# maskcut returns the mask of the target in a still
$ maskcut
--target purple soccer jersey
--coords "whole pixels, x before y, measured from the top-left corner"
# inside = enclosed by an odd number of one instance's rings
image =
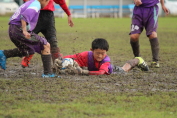
[[[20,7],[14,14],[11,18],[9,24],[9,36],[11,40],[22,53],[25,57],[25,55],[30,55],[35,53],[36,52],[40,54],[42,53],[40,52],[44,49],[44,45],[48,44],[47,43],[47,40],[44,38],[32,32],[32,31],[35,27],[38,20],[39,12],[41,8],[41,5],[39,1],[37,0],[31,0],[20,6]],[[21,25],[22,27],[21,20],[22,18],[26,23],[27,21],[28,33],[30,33],[31,37],[30,39],[25,38],[25,37],[22,30]]]
[[[93,53],[94,52],[90,51],[88,53],[88,70],[91,71],[96,71],[99,69],[97,68],[96,68],[94,64]],[[109,56],[107,56],[101,61],[101,65],[102,64],[106,62],[110,62],[110,60]],[[109,75],[110,74],[113,72],[113,68],[111,64],[110,64],[108,68]]]
[[[145,27],[146,33],[147,36],[151,35],[154,30],[156,32],[158,25],[158,8],[159,10],[157,3],[160,1],[156,0],[142,0],[142,5],[138,6],[135,6],[133,12],[131,28],[131,30],[130,34],[140,34],[143,30]]]
[[[8,25],[13,24],[21,26],[21,19],[22,19],[27,22],[28,26],[28,31],[32,31],[35,27],[37,23],[41,7],[40,2],[37,0],[31,0],[27,2],[20,6],[20,7],[14,14],[11,18],[9,23],[10,24]]]
[[[159,0],[141,0],[142,4],[142,5],[139,6],[144,7],[151,7],[157,4],[158,2],[159,4]]]

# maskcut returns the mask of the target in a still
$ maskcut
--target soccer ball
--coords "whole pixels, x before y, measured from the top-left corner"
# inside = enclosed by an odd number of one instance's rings
[[[62,62],[62,69],[65,69],[69,64],[73,66],[74,62],[75,61],[71,58],[64,58]]]

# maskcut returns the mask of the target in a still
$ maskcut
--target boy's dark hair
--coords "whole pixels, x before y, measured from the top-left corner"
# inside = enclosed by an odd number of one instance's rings
[[[92,43],[92,50],[96,49],[100,49],[108,51],[109,49],[109,45],[107,41],[105,39],[101,38],[96,38]]]

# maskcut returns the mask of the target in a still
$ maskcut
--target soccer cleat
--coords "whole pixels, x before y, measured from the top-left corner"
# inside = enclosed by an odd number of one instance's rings
[[[139,68],[143,71],[149,71],[149,68],[145,61],[140,57],[134,57],[140,60],[139,61],[138,68]]]
[[[45,78],[50,78],[59,77],[61,77],[54,74],[42,74],[42,77]]]
[[[152,68],[159,68],[160,67],[158,62],[152,62],[151,65]]]
[[[31,58],[32,60],[33,55],[34,54],[27,56],[22,58],[21,64],[23,68],[28,67],[30,63]]]
[[[5,70],[6,68],[6,56],[4,54],[3,50],[0,50],[0,67]]]

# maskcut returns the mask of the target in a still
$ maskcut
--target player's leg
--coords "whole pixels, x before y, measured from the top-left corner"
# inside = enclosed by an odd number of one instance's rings
[[[26,39],[23,34],[22,31],[21,27],[16,25],[10,25],[9,28],[9,36],[11,40],[18,48],[11,50],[13,51],[7,50],[9,51],[3,51],[8,53],[4,53],[7,55],[7,58],[11,57],[15,57],[17,56],[21,57],[24,56],[28,56],[34,54],[34,51],[31,50],[32,51],[28,51],[31,49],[29,49],[28,44],[28,40],[26,43]]]
[[[131,30],[129,34],[130,36],[130,42],[134,56],[137,57],[141,56],[140,55],[140,51],[139,38],[140,35],[143,30],[142,19],[142,12],[141,8],[137,7],[135,7],[133,13],[131,26]]]
[[[136,66],[142,70],[143,71],[149,71],[149,68],[145,61],[140,57],[135,57],[135,58],[126,62],[123,66],[124,67],[114,66],[113,67],[113,74],[118,74],[130,71],[130,70]]]
[[[48,42],[45,46],[44,44],[44,48],[41,52],[41,58],[42,60],[44,73],[42,75],[43,78],[54,77],[55,77],[55,74],[53,74],[51,64],[51,56],[50,49],[50,45]]]
[[[47,26],[44,31],[43,29],[42,32],[45,37],[50,44],[51,49],[51,53],[53,62],[54,62],[54,60],[58,58],[62,58],[62,55],[60,54],[60,50],[58,46],[58,42],[56,36],[56,31],[55,24],[54,13],[52,12],[48,12],[48,16],[45,18],[49,20],[47,22]],[[50,16],[50,20],[49,18]]]
[[[43,19],[45,16],[45,12],[42,11],[44,10],[41,10],[39,16],[37,24],[34,30],[32,31],[36,34],[37,34],[43,30],[41,29],[45,29],[45,20]],[[21,66],[24,68],[29,66],[30,62],[31,58],[32,60],[33,54],[29,55],[23,57],[21,62]]]
[[[125,72],[127,72],[136,66],[137,66],[143,71],[149,71],[149,68],[145,61],[140,57],[135,57],[135,58],[126,62],[122,68]]]
[[[130,37],[130,42],[134,56],[135,57],[140,57],[140,51],[139,38],[140,34],[131,34]]]
[[[153,7],[151,7],[149,12],[152,13],[149,16],[148,21],[145,28],[146,28],[146,34],[148,37],[150,42],[152,54],[152,60],[151,67],[157,67],[158,69],[159,65],[159,62],[158,64],[159,58],[159,42],[158,40],[156,31],[158,26],[158,7],[157,5]]]
[[[151,67],[159,68],[160,67],[159,64],[159,42],[157,36],[152,36],[153,34],[157,35],[156,31],[155,33],[154,31],[149,37],[150,44],[151,46],[152,56],[152,60]]]
[[[28,45],[29,49],[31,49],[31,50],[40,54],[41,54],[41,58],[43,63],[44,74],[43,72],[42,77],[55,77],[55,76],[52,71],[51,64],[51,56],[50,49],[50,45],[45,38],[38,35],[32,32],[31,35],[31,39],[27,41],[29,42],[30,40],[30,43]]]
[[[6,68],[6,62],[7,58],[16,57],[20,57],[24,56],[22,52],[17,48],[13,49],[5,50],[0,50],[0,67],[5,70]]]
[[[22,33],[21,27],[19,26],[14,25],[10,25],[9,28],[9,36],[11,40],[18,48],[7,50],[1,50],[0,53],[1,60],[0,58],[1,67],[4,69],[6,69],[6,59],[12,57],[21,57],[26,55],[30,53],[27,50],[27,46],[26,46],[24,41],[25,39],[25,38]]]

